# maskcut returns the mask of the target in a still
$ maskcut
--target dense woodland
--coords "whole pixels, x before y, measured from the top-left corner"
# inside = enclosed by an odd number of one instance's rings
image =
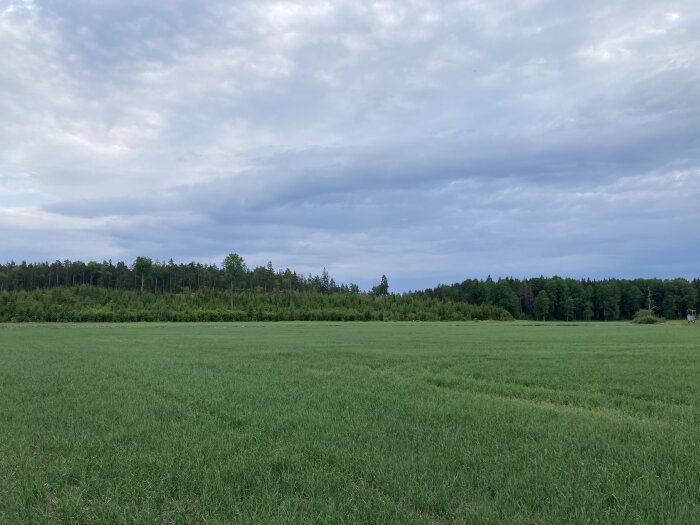
[[[594,281],[549,277],[522,279],[475,279],[416,292],[392,294],[385,276],[370,291],[362,292],[357,285],[339,283],[324,269],[321,275],[303,275],[289,269],[275,270],[272,263],[250,269],[238,254],[229,254],[221,266],[196,263],[180,264],[139,257],[132,263],[105,261],[56,261],[52,263],[8,263],[0,266],[0,321],[152,321],[305,320],[464,320],[472,319],[611,320],[631,319],[638,310],[648,308],[669,319],[685,318],[687,309],[700,309],[700,280],[612,279]]]
[[[461,283],[440,286],[423,292],[430,297],[474,304],[491,304],[503,307],[516,318],[527,318],[568,321],[577,320],[631,320],[640,309],[650,309],[656,314],[671,320],[685,318],[688,309],[700,310],[700,278],[690,281],[681,278],[668,280],[652,279],[634,279],[578,280],[555,276],[531,278],[522,280],[507,278],[495,281],[490,278],[484,280],[468,279]]]

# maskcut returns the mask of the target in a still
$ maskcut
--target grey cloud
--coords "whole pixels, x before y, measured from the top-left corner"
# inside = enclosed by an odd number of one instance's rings
[[[0,181],[11,181],[0,187],[0,258],[132,257],[136,254],[216,260],[232,248],[257,263],[273,262],[316,271],[325,266],[357,281],[386,272],[402,287],[419,287],[472,275],[547,273],[580,275],[695,274],[691,261],[699,256],[696,231],[684,231],[683,223],[699,219],[695,210],[700,164],[700,10],[693,2],[593,2],[565,6],[558,2],[442,2],[426,0],[402,2],[173,2],[169,3],[0,0],[0,122]]]

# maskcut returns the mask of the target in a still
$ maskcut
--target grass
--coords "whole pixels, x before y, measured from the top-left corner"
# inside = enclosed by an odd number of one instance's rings
[[[669,323],[663,325],[500,323],[352,323],[68,325],[0,325],[0,523],[280,523],[489,523],[596,522],[697,523],[700,512],[700,331],[694,326]]]

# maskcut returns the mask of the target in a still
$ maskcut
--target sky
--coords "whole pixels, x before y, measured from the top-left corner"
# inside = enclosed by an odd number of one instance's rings
[[[700,276],[700,2],[634,0],[570,2],[538,0],[407,0],[265,1],[0,0],[0,260],[132,260],[139,254],[162,260],[219,262],[230,252],[240,253],[251,266],[273,262],[275,267],[318,273],[325,267],[337,280],[370,286],[386,273],[392,290],[418,289],[478,277],[558,275],[580,278]]]

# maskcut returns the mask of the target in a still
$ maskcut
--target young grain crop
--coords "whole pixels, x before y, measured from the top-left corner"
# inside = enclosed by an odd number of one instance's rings
[[[700,515],[700,331],[687,325],[484,323],[327,324],[323,323],[152,325],[0,325],[0,523],[75,522],[276,522],[305,523],[659,522],[694,523]]]

